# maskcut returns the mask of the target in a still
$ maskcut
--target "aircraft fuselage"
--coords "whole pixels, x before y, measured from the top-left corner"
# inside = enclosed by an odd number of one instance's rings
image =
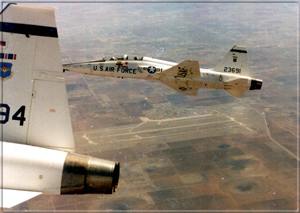
[[[179,66],[181,65],[176,63],[148,57],[128,57],[126,54],[124,57],[120,57],[95,61],[91,61],[82,63],[65,64],[63,67],[64,71],[68,71],[90,75],[107,77],[130,78],[159,81],[167,85],[176,90],[188,95],[196,95],[199,88],[218,89],[229,91],[230,90],[238,90],[242,91],[256,89],[260,89],[259,85],[257,86],[257,82],[261,80],[241,75],[242,70],[240,68],[228,67],[224,67],[224,72],[215,71],[212,69],[197,68],[199,73],[193,73],[193,75],[188,74],[187,69],[170,73],[166,71],[175,66]],[[243,94],[235,95],[230,92],[228,92],[237,97],[241,97]]]

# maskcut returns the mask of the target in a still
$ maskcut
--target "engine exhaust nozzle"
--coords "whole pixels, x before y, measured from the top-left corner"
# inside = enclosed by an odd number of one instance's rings
[[[96,193],[111,194],[116,191],[118,184],[120,170],[120,166],[119,162],[112,161],[106,160],[80,155],[70,153],[66,157],[65,161],[62,175],[61,190],[61,194],[87,194]]]

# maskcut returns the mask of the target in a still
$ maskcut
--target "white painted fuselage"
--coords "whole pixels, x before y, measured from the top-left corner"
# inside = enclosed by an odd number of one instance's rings
[[[179,64],[176,63],[148,57],[132,57],[125,55],[122,57],[113,57],[108,60],[104,58],[104,59],[97,61],[92,61],[81,63],[65,64],[63,67],[64,71],[68,71],[96,76],[139,79],[160,81],[174,89],[188,95],[196,95],[199,88],[218,89],[225,90],[236,97],[241,97],[245,91],[250,89],[253,84],[253,80],[261,82],[261,80],[241,75],[242,69],[240,68],[224,67],[223,72],[217,71],[213,69],[206,69],[193,67],[194,70],[190,73],[188,72],[179,71],[181,63]],[[177,70],[171,70],[172,68],[177,66]],[[189,68],[189,65],[185,64],[187,69]]]

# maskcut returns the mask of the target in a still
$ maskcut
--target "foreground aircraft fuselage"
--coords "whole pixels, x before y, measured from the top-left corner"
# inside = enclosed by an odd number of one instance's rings
[[[193,61],[187,60],[179,64],[172,62],[146,57],[132,57],[125,55],[121,57],[113,57],[108,59],[104,58],[102,60],[79,63],[67,64],[63,65],[64,71],[68,71],[92,75],[99,76],[125,78],[132,78],[148,80],[154,80],[159,81],[178,91],[188,95],[196,95],[199,88],[215,89],[224,90],[236,97],[242,97],[246,90],[254,90],[261,89],[263,80],[252,78],[246,75],[242,75],[243,73],[248,74],[250,69],[248,65],[246,48],[243,46],[235,45],[229,52],[222,62],[220,62],[214,69],[199,69],[199,65],[197,61]]]
[[[0,152],[0,208],[9,208],[42,193],[60,194],[113,193],[117,188],[120,168],[118,162],[100,159],[89,156],[74,154],[75,147],[65,84],[60,55],[58,35],[55,20],[55,8],[9,4],[1,13],[0,29],[1,33],[0,75],[1,83],[0,123],[1,127],[0,132],[1,137]]]

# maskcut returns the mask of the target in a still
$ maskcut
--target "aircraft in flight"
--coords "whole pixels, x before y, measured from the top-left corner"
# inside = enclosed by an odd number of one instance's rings
[[[95,158],[74,153],[75,148],[64,77],[61,61],[58,36],[55,19],[55,12],[54,8],[8,4],[1,13],[1,41],[0,67],[1,89],[0,118],[1,128],[0,132],[1,138],[1,172],[0,179],[1,189],[0,196],[1,208],[9,208],[42,193],[60,194],[113,193],[117,188],[120,168],[118,162]]]
[[[104,58],[100,60],[91,61],[80,63],[75,63],[63,64],[63,70],[73,72],[91,75],[109,77],[128,78],[132,78],[159,81],[179,92],[189,95],[197,95],[199,88],[215,89],[224,90],[235,97],[242,97],[246,90],[261,90],[263,80],[250,77],[250,70],[247,57],[247,51],[245,46],[235,45],[218,65],[211,69],[199,69],[199,65],[198,61],[187,60],[178,64],[176,63],[148,57],[139,57],[126,55],[119,57]]]

